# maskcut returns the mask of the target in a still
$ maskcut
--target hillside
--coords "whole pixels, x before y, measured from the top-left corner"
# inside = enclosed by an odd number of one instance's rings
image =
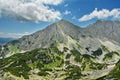
[[[99,37],[101,39],[107,38],[108,40],[115,41],[119,43],[120,43],[120,39],[119,41],[120,37],[120,34],[119,36],[120,32],[120,22],[118,21],[109,21],[111,20],[105,21],[101,21],[99,20],[95,22],[95,23],[88,26],[87,27],[86,29],[85,27],[85,31],[89,31],[86,33],[89,33],[96,37]]]
[[[118,21],[98,21],[95,23],[90,25],[86,28],[79,28],[81,27],[75,25],[68,21],[64,20],[60,20],[60,21],[50,25],[44,29],[34,33],[30,35],[24,36],[20,39],[11,41],[4,45],[0,47],[0,74],[1,72],[0,78],[3,80],[10,79],[14,80],[15,79],[24,79],[22,78],[33,80],[39,79],[40,80],[50,80],[48,79],[55,80],[53,79],[60,80],[70,80],[68,79],[77,80],[81,79],[84,80],[95,79],[99,79],[111,74],[111,71],[117,72],[113,69],[117,66],[117,64],[120,58],[120,46],[119,37],[120,33],[119,32],[120,27],[120,22]],[[116,78],[119,79],[119,77]]]

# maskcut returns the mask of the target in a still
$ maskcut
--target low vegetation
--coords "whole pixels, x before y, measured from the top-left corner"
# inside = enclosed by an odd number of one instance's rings
[[[4,59],[0,59],[0,69],[4,70],[5,72],[9,72],[14,75],[18,77],[24,76],[23,77],[26,79],[30,78],[28,77],[29,75],[30,70],[37,68],[41,71],[37,74],[40,75],[45,75],[45,74],[47,75],[46,71],[51,69],[51,70],[55,68],[56,67],[61,67],[63,63],[63,53],[61,52],[56,48],[45,49],[39,48],[41,49],[36,49],[32,51],[24,53],[19,53],[12,56]]]
[[[107,65],[105,64],[96,63],[94,60],[96,58],[93,56],[98,56],[102,54],[101,48],[95,51],[95,53],[91,55],[87,54],[81,54],[78,50],[74,49],[70,50],[70,52],[66,54],[66,56],[65,57],[64,52],[66,52],[70,49],[66,48],[65,47],[63,52],[60,51],[55,47],[52,48],[38,48],[34,50],[23,53],[21,53],[15,54],[7,58],[1,59],[0,60],[0,71],[3,70],[5,72],[11,72],[9,73],[15,76],[20,77],[22,77],[21,76],[26,79],[27,79],[31,78],[29,76],[33,74],[40,76],[46,79],[52,76],[52,78],[53,79],[62,77],[62,80],[78,80],[84,77],[85,75],[81,73],[83,72],[90,72],[94,70],[101,70],[107,67]],[[120,65],[119,63],[115,66],[117,66],[110,74],[110,76],[117,78],[119,78],[119,72],[120,74],[119,67],[120,69]],[[105,58],[110,58],[114,55],[112,54],[120,55],[116,52],[112,52],[105,55]],[[73,64],[71,64],[71,60],[70,59],[72,56],[75,63]],[[37,72],[35,72],[33,71],[37,69]],[[80,65],[76,65],[76,63],[78,64]],[[53,76],[51,75],[55,75]],[[98,53],[100,54],[97,54]]]

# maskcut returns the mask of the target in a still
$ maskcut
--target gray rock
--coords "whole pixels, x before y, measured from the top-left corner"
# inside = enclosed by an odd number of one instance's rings
[[[112,42],[116,44],[116,45],[120,45],[120,22],[118,21],[100,21],[100,20],[93,24],[92,24],[85,28],[81,28],[63,19],[58,22],[51,25],[50,25],[44,29],[36,32],[30,35],[24,36],[21,38],[20,39],[11,41],[6,44],[5,47],[4,51],[6,54],[10,52],[10,50],[8,46],[11,45],[15,46],[21,51],[27,51],[32,50],[36,48],[41,48],[56,47],[60,42],[60,44],[62,43],[67,44],[71,44],[68,46],[75,48],[80,51],[81,51],[82,54],[87,53],[91,53],[93,51],[97,50],[102,45],[99,39],[103,41],[107,40]],[[70,42],[71,43],[68,43],[68,37],[70,37],[74,43]],[[90,47],[90,52],[87,52],[86,48],[89,47]],[[82,49],[78,48],[79,45]],[[77,44],[77,48],[76,46]]]

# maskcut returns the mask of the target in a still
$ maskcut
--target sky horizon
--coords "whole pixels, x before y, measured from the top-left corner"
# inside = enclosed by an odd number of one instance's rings
[[[95,22],[98,20],[116,20],[120,21],[120,4],[119,6],[120,0],[8,0],[0,0],[0,37],[5,37],[20,38],[21,36],[30,34],[42,29],[53,23],[58,21],[62,19],[68,20],[69,21],[76,25],[80,26],[81,27],[86,27],[86,26]]]

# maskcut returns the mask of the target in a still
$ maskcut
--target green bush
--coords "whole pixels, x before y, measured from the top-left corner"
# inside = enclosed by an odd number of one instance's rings
[[[81,56],[80,52],[74,49],[75,50],[71,50],[72,55],[76,58],[73,58],[76,60],[74,61],[80,62],[81,60]]]
[[[47,76],[48,74],[48,73],[44,71],[42,71],[38,72],[38,75],[41,76]]]
[[[69,65],[67,68],[66,73],[67,71],[66,75],[68,76],[64,79],[67,80],[77,80],[81,78],[81,76],[82,76],[80,67],[73,65]]]
[[[66,57],[66,59],[69,59],[71,56],[71,54],[67,54]]]

